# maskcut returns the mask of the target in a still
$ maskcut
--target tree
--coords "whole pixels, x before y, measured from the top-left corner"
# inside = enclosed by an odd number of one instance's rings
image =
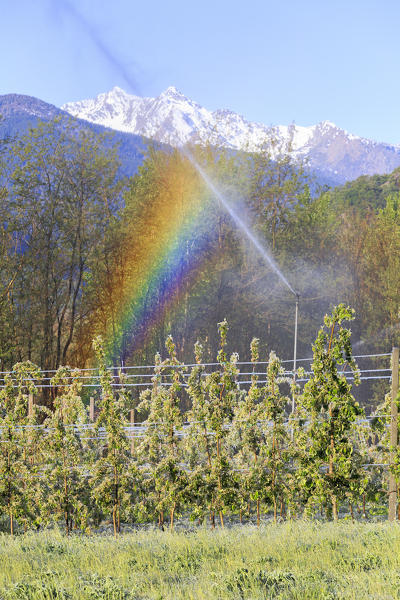
[[[265,473],[261,458],[264,441],[264,431],[263,422],[265,417],[261,401],[262,390],[258,382],[258,376],[256,372],[256,364],[259,360],[259,339],[254,337],[250,345],[251,353],[251,360],[253,364],[253,373],[251,377],[251,384],[247,393],[235,408],[234,418],[230,435],[230,442],[232,449],[236,449],[236,455],[233,463],[238,467],[240,474],[239,501],[240,519],[242,519],[242,513],[245,508],[250,506],[250,500],[256,501],[257,509],[257,526],[260,526],[260,504],[265,482]]]
[[[364,236],[362,249],[358,260],[354,261],[358,276],[354,289],[359,298],[358,305],[361,319],[362,317],[364,337],[373,336],[375,344],[383,345],[390,344],[395,345],[399,343],[399,329],[400,259],[400,192],[387,196],[385,207],[379,210],[375,217],[369,219],[369,226]]]
[[[57,394],[53,402],[53,411],[47,411],[48,415],[45,424],[49,432],[42,442],[46,445],[46,458],[48,462],[46,470],[46,484],[47,490],[46,509],[47,515],[56,520],[63,519],[67,536],[71,532],[74,525],[85,530],[88,524],[89,502],[87,491],[87,478],[84,470],[88,468],[85,460],[84,447],[81,438],[83,432],[82,427],[86,422],[86,412],[80,395],[82,387],[79,371],[64,367],[60,367],[52,378],[51,383],[57,390]]]
[[[259,361],[258,339],[254,338],[251,343],[251,354],[253,365],[253,373],[250,387],[245,397],[238,405],[232,427],[235,444],[238,449],[236,460],[241,472],[241,486],[244,491],[241,496],[248,500],[255,500],[257,509],[257,525],[260,526],[260,510],[262,501],[273,506],[274,520],[277,518],[278,502],[280,498],[282,511],[284,502],[287,497],[290,477],[288,470],[291,453],[290,443],[285,424],[285,410],[289,400],[280,390],[280,385],[287,382],[282,365],[274,352],[270,352],[266,375],[266,382],[263,386],[258,383],[258,377],[255,373],[255,364]]]
[[[279,385],[288,380],[284,375],[284,370],[280,361],[274,352],[270,352],[267,368],[267,382],[261,392],[261,407],[264,424],[264,443],[260,451],[262,463],[266,473],[264,480],[264,498],[272,502],[275,522],[277,517],[278,500],[281,499],[282,509],[285,500],[288,495],[290,478],[289,473],[289,467],[291,455],[291,446],[285,421],[286,417],[285,410],[289,402],[289,398],[281,393]]]
[[[349,369],[355,383],[359,383],[359,374],[352,352],[350,337],[352,332],[341,323],[354,319],[354,311],[341,303],[334,308],[331,315],[326,315],[313,347],[313,361],[311,367],[311,377],[305,385],[303,394],[298,398],[298,413],[301,420],[297,434],[298,443],[303,451],[299,458],[298,476],[311,501],[318,499],[328,506],[328,512],[332,514],[334,520],[338,520],[338,504],[345,496],[351,481],[359,480],[362,476],[361,463],[358,458],[358,450],[353,447],[351,436],[353,423],[364,412],[351,394],[352,386],[344,372],[345,368]]]
[[[107,369],[105,353],[101,337],[97,337],[93,343],[99,366],[99,373],[101,389],[100,413],[95,426],[95,432],[101,441],[100,433],[104,432],[104,442],[99,442],[98,451],[90,479],[91,490],[94,501],[104,514],[111,514],[115,538],[119,534],[121,521],[124,511],[128,511],[134,487],[129,467],[131,461],[129,444],[124,427],[127,417],[128,404],[129,400],[123,386],[116,395],[113,390],[113,379],[111,371]],[[122,372],[118,378],[123,380]]]
[[[29,463],[29,439],[32,434],[28,426],[33,424],[34,420],[28,413],[28,395],[36,392],[35,380],[39,379],[40,373],[36,365],[30,362],[14,364],[13,373],[5,375],[5,385],[0,391],[0,421],[2,442],[0,446],[0,510],[8,516],[10,525],[10,532],[13,536],[16,521],[28,523],[30,519],[30,493],[36,484],[35,477],[39,474]]]
[[[288,138],[282,141],[278,129],[271,128],[263,142],[257,150],[249,154],[250,166],[250,202],[255,212],[259,227],[270,241],[273,254],[277,249],[277,241],[278,231],[284,227],[296,205],[300,202],[303,195],[308,193],[311,178],[307,171],[304,161],[296,157],[293,152],[293,143],[294,127],[288,129]]]
[[[233,505],[237,496],[237,477],[233,469],[228,450],[228,425],[232,418],[241,393],[236,381],[238,373],[237,365],[238,355],[233,353],[228,360],[226,352],[228,325],[226,319],[218,324],[218,330],[220,337],[220,349],[217,356],[218,369],[205,377],[204,384],[198,379],[202,377],[202,369],[198,367],[192,372],[189,381],[188,393],[194,402],[189,416],[194,425],[192,439],[197,439],[199,445],[206,454],[206,459],[192,475],[191,487],[195,490],[204,476],[205,482],[206,499],[212,525],[215,526],[215,513],[219,514],[221,526],[224,526],[223,512]],[[196,345],[196,359],[199,364],[201,360],[201,347]]]
[[[170,514],[170,529],[173,530],[175,514],[181,509],[186,495],[187,475],[182,465],[184,458],[182,454],[179,433],[183,424],[183,416],[180,407],[183,378],[182,364],[177,360],[176,347],[170,335],[165,342],[169,357],[162,362],[158,354],[155,359],[156,365],[152,388],[144,392],[141,396],[140,410],[148,410],[148,416],[145,422],[146,430],[138,452],[142,457],[142,462],[148,464],[151,470],[151,495],[149,499],[154,513],[159,515],[159,525],[163,528],[164,514]]]
[[[15,258],[9,274],[8,304],[12,312],[16,344],[22,357],[35,360],[44,369],[55,369],[73,355],[78,359],[85,359],[80,354],[79,331],[85,319],[86,312],[85,293],[88,275],[103,247],[107,229],[112,222],[120,201],[121,182],[117,181],[118,163],[113,150],[105,151],[100,148],[101,140],[72,120],[57,120],[41,124],[9,145],[8,193],[1,206],[0,218],[3,228],[3,238],[8,241],[7,255]]]

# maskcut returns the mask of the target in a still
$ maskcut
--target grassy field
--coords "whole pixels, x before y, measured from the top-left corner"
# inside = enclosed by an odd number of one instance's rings
[[[117,541],[107,535],[68,538],[57,532],[30,534],[14,538],[4,535],[0,536],[0,599],[7,599],[138,599],[242,599],[314,599],[359,598],[385,599],[400,598],[400,529],[399,525],[342,522],[338,524],[295,522],[278,525],[267,525],[259,529],[249,526],[213,531],[204,529],[171,533],[151,530],[122,534]]]

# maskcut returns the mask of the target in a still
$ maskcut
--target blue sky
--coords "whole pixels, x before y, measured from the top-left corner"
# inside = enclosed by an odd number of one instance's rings
[[[172,84],[208,109],[229,108],[252,120],[269,124],[287,124],[293,121],[300,125],[309,125],[327,119],[355,134],[393,143],[400,143],[399,99],[400,95],[400,2],[396,0],[212,0],[6,0],[1,7],[0,51],[2,59],[0,94],[17,93],[32,95],[59,106],[65,102],[92,97],[117,85],[132,93],[153,97]]]

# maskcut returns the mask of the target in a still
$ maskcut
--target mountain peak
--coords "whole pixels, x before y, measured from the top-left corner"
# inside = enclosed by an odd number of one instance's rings
[[[333,129],[331,128],[338,129],[339,129],[337,125],[331,121],[327,120],[324,120],[320,122],[319,121],[318,126],[319,128],[328,129]]]
[[[32,116],[47,118],[52,118],[60,113],[59,109],[53,105],[31,96],[20,94],[7,94],[0,96],[0,117],[8,117],[11,115],[25,113]]]
[[[160,97],[181,100],[187,100],[185,96],[174,86],[170,86],[160,94]]]
[[[114,86],[110,92],[109,93],[110,95],[129,96],[131,95],[127,93],[127,92],[118,86]]]

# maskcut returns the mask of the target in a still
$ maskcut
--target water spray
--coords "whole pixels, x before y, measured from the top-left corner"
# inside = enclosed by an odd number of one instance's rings
[[[186,148],[182,148],[182,152],[191,163],[202,178],[215,197],[217,197],[234,222],[258,251],[263,260],[270,266],[289,290],[297,297],[297,294],[281,271],[280,270],[273,259],[268,253],[263,245],[259,241],[256,236],[242,219],[238,215],[227,200],[218,189],[205,172]]]
[[[293,374],[292,411],[293,415],[295,408],[295,384],[296,378],[297,356],[298,320],[298,313],[300,294],[295,291],[278,267],[272,257],[268,253],[256,236],[242,219],[238,215],[228,201],[218,189],[208,176],[202,167],[196,161],[187,148],[181,148],[183,154],[191,163],[213,194],[220,202],[237,226],[241,230],[256,249],[263,259],[274,271],[289,290],[296,297],[295,308],[295,320],[294,343]]]

